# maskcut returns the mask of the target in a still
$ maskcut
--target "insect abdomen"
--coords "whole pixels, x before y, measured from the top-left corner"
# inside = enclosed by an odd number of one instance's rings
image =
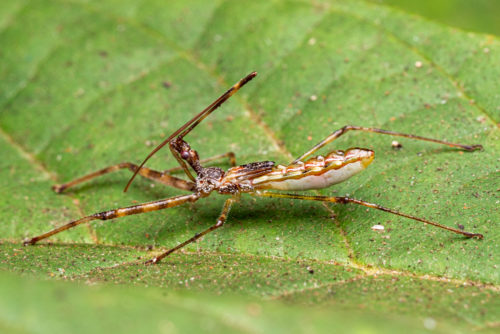
[[[374,157],[374,152],[370,150],[357,148],[353,148],[346,151],[335,151],[330,153],[325,157],[320,156],[310,159],[305,162],[300,162],[285,166],[279,165],[275,167],[268,173],[252,180],[252,186],[257,189],[296,190],[294,191],[317,189],[325,188],[345,180],[365,169],[372,161]]]

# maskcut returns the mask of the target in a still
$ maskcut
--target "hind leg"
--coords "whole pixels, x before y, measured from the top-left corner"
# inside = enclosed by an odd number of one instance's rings
[[[309,156],[329,143],[333,141],[349,131],[360,131],[369,132],[402,137],[418,140],[427,141],[445,145],[452,147],[456,147],[462,149],[466,151],[471,151],[478,150],[484,148],[480,145],[466,145],[439,140],[415,135],[396,132],[381,129],[347,125],[340,129],[335,131],[308,151],[295,160],[293,161],[296,162],[302,160]]]

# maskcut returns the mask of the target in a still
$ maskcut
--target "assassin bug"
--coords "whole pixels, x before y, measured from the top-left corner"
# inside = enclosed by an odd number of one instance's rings
[[[34,244],[41,240],[68,229],[93,220],[106,220],[174,207],[189,202],[194,202],[201,198],[209,196],[213,192],[230,196],[225,202],[217,222],[212,226],[173,248],[145,263],[156,263],[175,251],[223,226],[232,205],[239,197],[241,193],[247,193],[253,196],[310,200],[344,204],[351,203],[383,211],[435,226],[468,237],[484,238],[482,234],[468,232],[406,214],[371,203],[353,198],[303,195],[271,192],[266,190],[281,190],[298,191],[325,188],[345,180],[366,168],[373,161],[374,153],[371,149],[351,148],[344,151],[339,150],[333,151],[324,156],[318,156],[305,160],[315,152],[349,131],[362,131],[402,137],[432,142],[471,151],[482,149],[482,145],[464,145],[413,135],[372,128],[347,125],[334,132],[287,166],[277,165],[271,161],[262,161],[236,166],[234,154],[231,152],[207,159],[200,160],[197,152],[184,140],[185,136],[223,103],[258,74],[254,71],[238,82],[206,108],[172,134],[153,150],[139,166],[128,162],[113,165],[64,184],[53,186],[54,191],[59,193],[80,183],[114,171],[127,168],[134,173],[124,189],[125,193],[137,174],[165,185],[192,192],[192,193],[97,213],[82,218],[25,241],[24,244]],[[167,144],[181,167],[160,172],[144,167],[145,163],[158,151]],[[226,172],[217,167],[202,167],[203,163],[224,157],[229,158],[232,167]],[[169,175],[175,170],[183,169],[189,180],[185,180]],[[196,174],[195,178],[191,172],[189,166]]]

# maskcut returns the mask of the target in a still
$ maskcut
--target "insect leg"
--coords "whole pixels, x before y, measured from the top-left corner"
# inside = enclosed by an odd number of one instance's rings
[[[188,202],[193,202],[199,199],[201,197],[195,194],[191,194],[189,195],[183,195],[155,201],[140,204],[132,206],[115,209],[93,214],[68,223],[43,234],[24,241],[24,245],[34,244],[41,240],[84,223],[95,220],[106,220],[137,214],[170,208]]]
[[[128,169],[133,172],[137,171],[138,167],[137,165],[129,162],[125,162],[119,164],[113,165],[97,171],[86,175],[63,184],[55,184],[52,188],[55,192],[60,193],[69,188],[81,183],[102,175],[123,169]],[[165,172],[160,172],[147,168],[142,168],[139,172],[140,175],[149,179],[159,182],[168,186],[171,186],[179,189],[192,191],[196,187],[194,183],[177,178],[169,175]]]
[[[197,240],[207,234],[223,226],[226,220],[228,214],[230,210],[231,206],[235,200],[234,198],[229,198],[225,202],[221,213],[215,225],[212,226],[200,233],[195,234],[193,237],[187,240],[173,248],[146,262],[146,264],[153,264],[157,263],[164,258],[172,253],[185,246]]]
[[[482,239],[484,235],[477,233],[473,233],[464,231],[447,226],[421,218],[402,213],[395,210],[389,209],[382,206],[364,201],[346,197],[311,196],[294,194],[290,194],[267,192],[256,192],[251,194],[251,195],[263,197],[288,198],[293,199],[310,200],[344,204],[352,203],[379,210],[425,223],[459,234],[461,234],[467,237],[475,237]]]
[[[230,163],[231,167],[235,167],[236,165],[236,158],[234,153],[232,152],[228,152],[226,153],[214,156],[204,159],[200,160],[200,163],[203,164],[217,160],[225,158],[228,158]],[[170,169],[165,170],[164,173],[171,173],[176,172],[182,170],[182,167],[178,166]]]
[[[482,149],[482,145],[466,145],[439,140],[415,135],[396,132],[380,129],[347,125],[340,129],[335,131],[308,151],[294,161],[294,163],[307,157],[311,155],[315,152],[321,148],[349,131],[353,130],[369,132],[402,137],[419,140],[427,141],[445,145],[452,147],[457,147],[464,150],[468,151],[472,151]]]

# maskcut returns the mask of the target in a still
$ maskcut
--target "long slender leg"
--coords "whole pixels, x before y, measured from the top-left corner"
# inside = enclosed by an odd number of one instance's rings
[[[476,237],[482,240],[483,234],[467,232],[424,219],[406,214],[371,203],[347,197],[339,197],[317,196],[312,196],[293,194],[288,194],[268,192],[256,192],[251,194],[251,195],[263,197],[288,198],[293,199],[310,200],[328,202],[343,204],[351,203],[356,204],[390,213],[425,223],[468,237]]]
[[[54,229],[48,232],[24,241],[24,245],[34,244],[41,240],[84,223],[95,220],[106,220],[137,214],[159,210],[177,206],[187,202],[193,202],[199,199],[201,196],[194,194],[185,195],[154,201],[132,206],[105,211],[81,218]]]
[[[256,72],[252,72],[243,78],[239,81],[202,111],[189,121],[173,133],[148,154],[148,155],[139,166],[140,170],[148,160],[158,151],[164,146],[177,136],[181,139],[189,133],[195,127],[209,115],[215,110],[219,107],[228,99],[233,95],[242,87],[247,83],[253,79],[257,74]],[[126,192],[131,183],[137,174],[137,171],[131,178],[127,184],[124,190]],[[185,170],[184,166],[181,163],[181,167]]]
[[[347,132],[353,130],[369,132],[402,137],[432,142],[445,145],[452,147],[457,147],[467,151],[472,151],[482,149],[482,145],[466,145],[439,140],[415,135],[396,132],[380,129],[347,125],[340,129],[335,131],[308,151],[294,161],[294,163],[307,157],[311,155],[318,150]]]
[[[207,234],[223,226],[226,220],[228,214],[230,210],[231,206],[235,200],[234,198],[230,198],[226,200],[221,213],[215,225],[212,226],[200,233],[195,234],[193,237],[187,240],[173,248],[172,248],[156,257],[146,262],[146,264],[153,264],[157,263],[164,258],[181,248],[197,240]]]
[[[200,163],[203,164],[217,160],[222,159],[227,157],[231,166],[234,167],[236,166],[236,158],[234,153],[232,152],[226,152],[228,153],[221,154],[204,159],[200,160]],[[169,169],[166,170],[163,172],[168,174],[182,170],[182,167],[179,166]]]
[[[63,184],[55,184],[52,188],[55,192],[60,193],[69,188],[81,183],[102,175],[123,169],[128,169],[133,172],[137,171],[138,167],[137,165],[129,162],[124,162],[119,164],[113,165],[81,177]],[[165,172],[160,172],[147,168],[142,168],[139,172],[140,175],[149,179],[159,182],[168,186],[171,186],[179,189],[192,191],[196,185],[192,182],[186,181],[169,175]]]

